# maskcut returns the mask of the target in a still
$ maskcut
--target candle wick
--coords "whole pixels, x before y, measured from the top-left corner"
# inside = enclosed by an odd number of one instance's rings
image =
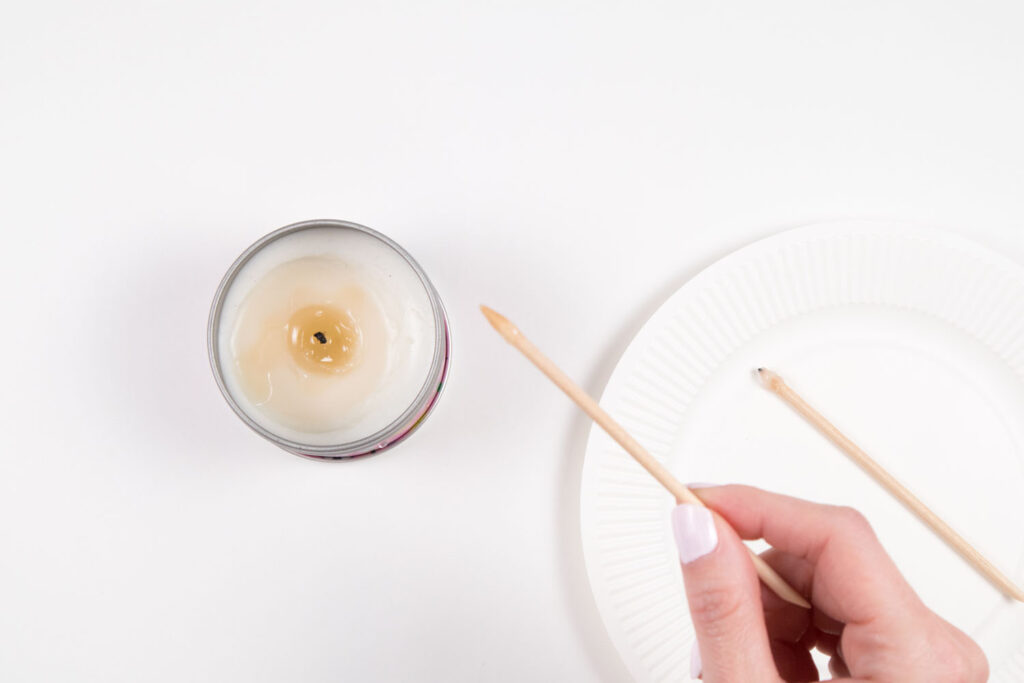
[[[327,339],[323,332],[317,331],[313,336],[319,343],[324,344],[326,343]]]

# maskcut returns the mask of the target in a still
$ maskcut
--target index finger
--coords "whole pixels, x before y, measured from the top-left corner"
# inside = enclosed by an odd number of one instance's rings
[[[702,501],[725,518],[743,539],[763,538],[777,549],[807,560],[815,567],[810,597],[815,606],[844,623],[868,623],[882,614],[915,614],[924,606],[883,548],[866,519],[852,508],[819,504],[746,486],[731,485],[698,489],[694,491]]]

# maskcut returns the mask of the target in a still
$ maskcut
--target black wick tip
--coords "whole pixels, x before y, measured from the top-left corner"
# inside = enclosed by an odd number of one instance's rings
[[[327,339],[323,332],[317,331],[313,336],[318,342],[322,344],[326,343]]]

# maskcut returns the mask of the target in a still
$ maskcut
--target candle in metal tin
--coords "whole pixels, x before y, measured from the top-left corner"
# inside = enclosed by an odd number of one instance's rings
[[[211,362],[219,386],[234,411],[262,436],[293,452],[318,458],[348,458],[378,452],[402,440],[422,422],[437,400],[448,370],[450,347],[448,324],[441,301],[425,273],[401,247],[377,232],[353,223],[322,220],[295,224],[271,233],[250,247],[231,267],[218,290],[211,312],[208,339]]]

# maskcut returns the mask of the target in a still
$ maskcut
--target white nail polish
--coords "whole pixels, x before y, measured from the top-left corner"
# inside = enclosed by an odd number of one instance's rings
[[[717,534],[711,512],[705,507],[694,504],[680,504],[674,508],[672,515],[674,533],[680,559],[685,564],[693,561],[713,551],[717,545]]]
[[[703,482],[695,482],[686,484],[687,488],[692,490],[696,489],[713,488],[719,486],[718,484]]]
[[[691,649],[690,658],[690,675],[692,679],[697,679],[701,676],[702,670],[702,664],[698,642],[695,640]]]

